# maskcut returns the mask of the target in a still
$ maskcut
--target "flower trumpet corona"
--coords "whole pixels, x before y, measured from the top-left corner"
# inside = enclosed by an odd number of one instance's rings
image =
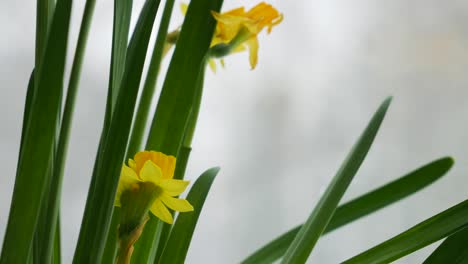
[[[148,212],[151,212],[156,217],[169,224],[173,224],[173,218],[168,208],[180,212],[185,212],[194,211],[193,207],[186,199],[175,198],[185,190],[189,183],[188,181],[173,179],[176,161],[175,157],[166,155],[160,152],[150,151],[143,151],[136,154],[133,159],[129,159],[128,165],[123,165],[119,182],[115,202],[115,206],[120,207],[121,216],[118,233],[119,237],[119,251],[117,263],[129,263],[130,258],[133,250],[133,244],[137,241],[143,230],[145,223],[149,219]]]
[[[277,25],[282,21],[283,17],[274,7],[264,2],[261,2],[246,12],[243,6],[223,13],[219,13],[212,11],[212,15],[216,19],[217,23],[213,39],[211,45],[210,55],[213,57],[223,57],[233,52],[241,51],[248,47],[249,50],[249,61],[253,70],[258,62],[258,49],[259,47],[257,35],[266,27],[269,34],[273,27]]]

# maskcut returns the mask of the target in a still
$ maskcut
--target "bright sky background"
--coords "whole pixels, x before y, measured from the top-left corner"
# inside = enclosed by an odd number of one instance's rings
[[[226,59],[226,67],[215,74],[208,71],[202,109],[187,175],[192,180],[210,166],[221,166],[221,171],[209,195],[192,242],[186,263],[235,263],[266,242],[305,220],[352,145],[381,101],[388,95],[394,95],[394,100],[374,145],[344,199],[349,199],[394,179],[432,160],[447,155],[455,156],[456,164],[449,175],[427,189],[410,198],[330,234],[320,241],[311,257],[313,263],[337,263],[403,231],[430,216],[466,199],[468,168],[467,104],[468,90],[468,1],[404,1],[362,0],[354,1],[325,0],[303,1],[277,1],[269,2],[284,14],[284,21],[269,34],[260,36],[259,64],[254,71],[249,70],[247,53],[234,55]],[[63,189],[62,209],[63,251],[64,263],[70,263],[77,238],[101,127],[107,86],[112,20],[112,1],[98,1],[82,75]],[[0,1],[0,108],[1,114],[0,159],[4,161],[0,178],[0,237],[3,237],[14,183],[26,86],[33,65],[35,17],[34,0]],[[75,45],[84,1],[75,1],[70,40],[70,51]],[[417,263],[422,261],[430,252],[426,249],[396,263]],[[256,1],[226,1],[224,11],[241,5],[252,7]],[[176,6],[172,29],[180,24],[183,19]],[[136,0],[134,11],[139,12],[142,1]]]

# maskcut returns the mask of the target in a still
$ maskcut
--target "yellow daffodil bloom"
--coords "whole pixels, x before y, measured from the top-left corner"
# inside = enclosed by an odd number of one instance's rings
[[[258,50],[259,46],[257,36],[266,27],[269,34],[273,27],[277,25],[282,21],[283,17],[274,7],[264,2],[261,2],[247,12],[245,11],[244,7],[239,7],[223,13],[219,13],[212,11],[212,15],[217,21],[215,32],[211,44],[212,49],[211,52],[212,57],[220,58],[221,65],[224,66],[224,62],[222,58],[228,54],[243,51],[247,48],[249,49],[249,59],[252,70],[256,67],[258,59]],[[165,49],[164,55],[175,42],[174,37],[180,32],[177,30],[169,34],[173,37],[169,39]],[[216,73],[216,65],[214,59],[209,59],[208,63],[211,69]],[[181,3],[181,12],[185,15],[188,8],[188,4]]]
[[[257,36],[264,28],[267,28],[267,32],[270,33],[273,27],[280,23],[282,21],[283,17],[274,7],[264,2],[262,2],[246,12],[243,6],[223,13],[219,13],[212,11],[213,16],[217,20],[217,24],[211,46],[214,46],[221,43],[229,44],[229,51],[234,52],[244,50],[246,46],[249,50],[249,59],[252,70],[256,66],[258,59],[258,48],[259,46]]]
[[[193,207],[187,200],[175,198],[185,190],[189,183],[188,181],[173,179],[176,162],[176,157],[166,155],[160,152],[150,151],[143,151],[136,154],[133,160],[129,158],[128,165],[123,164],[115,202],[115,206],[122,207],[135,207],[142,206],[136,203],[146,204],[149,208],[149,211],[164,222],[171,224],[173,223],[173,217],[167,208],[180,212],[184,212],[193,211]],[[138,211],[133,209],[132,213]]]

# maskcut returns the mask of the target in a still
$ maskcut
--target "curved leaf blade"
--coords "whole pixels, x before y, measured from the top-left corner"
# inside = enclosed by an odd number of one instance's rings
[[[434,161],[419,168],[398,179],[376,189],[352,200],[338,207],[335,213],[324,231],[325,234],[351,222],[367,215],[396,202],[428,186],[446,174],[454,164],[453,159],[449,157],[445,157]],[[245,264],[271,263],[282,257],[298,232],[303,225],[299,225],[280,236],[252,254],[241,263]]]
[[[392,98],[390,96],[382,103],[372,118],[367,127],[362,134],[328,187],[311,214],[308,219],[299,231],[286,252],[281,263],[305,263],[316,243],[332,217],[338,204],[366,156],[370,148],[384,118]]]
[[[368,263],[388,263],[404,256],[454,233],[464,228],[468,227],[468,200],[454,206],[424,221],[404,232],[366,251],[354,257],[343,262],[347,264]]]
[[[105,243],[111,222],[111,217],[114,206],[114,201],[122,164],[124,158],[138,92],[148,45],[153,25],[160,0],[147,0],[143,7],[134,30],[128,49],[125,68],[121,83],[115,109],[113,112],[110,124],[102,146],[102,151],[95,174],[93,173],[92,183],[88,193],[84,216],[76,249],[73,263],[101,263],[105,247]]]
[[[440,245],[436,249],[422,264],[445,264],[449,262],[453,264],[457,264],[468,263],[468,227],[450,236]]]
[[[56,137],[63,87],[63,83],[70,16],[72,5],[72,0],[58,0],[50,28],[48,40],[43,52],[39,70],[35,71],[34,76],[35,89],[30,106],[25,107],[26,111],[25,116],[28,120],[23,124],[25,128],[21,142],[20,158],[18,162],[17,173],[6,233],[5,234],[2,252],[0,258],[0,263],[27,263],[40,212],[41,202],[50,179],[48,171]]]
[[[209,191],[214,180],[220,169],[216,167],[217,168],[212,168],[203,173],[196,181],[188,194],[187,199],[194,206],[194,212],[179,214],[171,231],[164,250],[160,258],[159,263],[174,263],[172,264],[184,263],[186,255],[200,214]]]

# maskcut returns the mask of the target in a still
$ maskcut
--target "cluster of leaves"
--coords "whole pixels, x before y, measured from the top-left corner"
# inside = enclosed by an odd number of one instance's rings
[[[202,91],[205,62],[216,23],[210,12],[221,10],[222,0],[191,0],[162,88],[155,114],[150,111],[174,0],[167,0],[161,18],[147,76],[142,86],[143,68],[160,0],[146,0],[130,38],[131,0],[115,0],[110,76],[105,118],[73,263],[114,263],[117,246],[116,233],[119,211],[113,204],[123,160],[142,148],[159,151],[178,157],[175,178],[183,179],[188,159]],[[61,186],[72,117],[89,30],[95,7],[95,0],[87,0],[82,20],[63,109],[62,105],[68,34],[72,4],[72,0],[37,0],[36,60],[28,86],[16,179],[11,207],[0,259],[0,263],[60,263],[60,238],[59,219]],[[452,158],[443,158],[430,163],[390,183],[339,206],[340,201],[367,154],[370,148],[391,101],[387,99],[381,105],[360,137],[308,219],[301,225],[280,236],[245,259],[242,263],[270,263],[281,258],[283,263],[305,263],[319,238],[324,234],[397,201],[425,187],[445,174],[453,164]],[[386,263],[404,256],[440,239],[448,237],[425,262],[442,263],[448,259],[464,263],[468,261],[468,250],[465,246],[468,235],[468,201],[465,201],[344,262],[346,263]],[[203,173],[192,186],[187,198],[195,208],[194,212],[178,215],[173,226],[164,224],[154,217],[150,218],[141,237],[135,245],[132,263],[183,263],[185,259],[195,227],[211,185],[219,169],[213,168]],[[149,124],[151,130],[146,138],[143,132]],[[138,101],[140,85],[143,90]]]

